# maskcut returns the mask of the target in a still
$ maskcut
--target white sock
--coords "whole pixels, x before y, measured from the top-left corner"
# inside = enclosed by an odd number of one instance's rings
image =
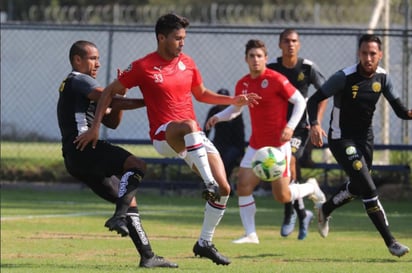
[[[207,152],[203,145],[203,139],[200,132],[194,132],[184,136],[184,139],[187,152],[187,156],[190,160],[195,165],[199,172],[201,177],[206,184],[215,183],[215,180],[212,173],[208,160]]]
[[[315,189],[314,185],[309,183],[305,183],[301,184],[289,184],[289,188],[291,193],[291,202],[309,195],[313,194]]]
[[[245,235],[248,235],[254,232],[256,232],[255,223],[256,206],[255,201],[253,195],[248,195],[250,196],[239,196],[238,201],[239,208],[241,221],[245,230]]]
[[[200,237],[198,241],[201,246],[204,246],[204,241],[208,242],[212,242],[213,237],[215,230],[224,214],[229,196],[221,196],[220,201],[212,203],[213,202],[206,202],[204,215],[204,219],[201,232]]]
[[[297,201],[299,205],[299,209],[302,210],[306,207],[305,206],[304,203],[303,198],[298,198]]]

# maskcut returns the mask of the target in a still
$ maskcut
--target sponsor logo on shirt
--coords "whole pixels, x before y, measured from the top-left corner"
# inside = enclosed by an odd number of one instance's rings
[[[359,160],[355,160],[352,165],[353,169],[358,171],[359,170],[361,169],[363,165],[361,161]]]
[[[374,82],[372,85],[372,90],[376,93],[380,92],[381,90],[381,86],[380,82]]]
[[[269,80],[265,79],[261,82],[261,87],[263,88],[267,88],[268,86],[268,81]]]
[[[303,72],[300,72],[297,78],[297,81],[303,81],[305,77]]]
[[[185,64],[181,61],[179,61],[178,66],[178,68],[182,71],[184,71],[186,68]]]

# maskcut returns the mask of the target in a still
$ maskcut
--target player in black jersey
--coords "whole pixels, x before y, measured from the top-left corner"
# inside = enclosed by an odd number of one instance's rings
[[[317,146],[323,146],[322,136],[326,136],[317,119],[317,113],[318,103],[333,95],[333,107],[328,135],[328,142],[334,157],[349,177],[349,181],[342,185],[338,191],[325,203],[318,209],[318,226],[319,232],[323,238],[328,235],[330,214],[336,209],[357,197],[361,198],[367,214],[381,235],[389,251],[393,255],[400,257],[409,252],[409,248],[396,241],[390,230],[384,210],[379,200],[375,184],[371,176],[373,149],[373,138],[372,121],[377,102],[381,95],[388,101],[398,117],[405,120],[412,120],[412,110],[408,110],[402,103],[399,97],[394,91],[390,77],[379,64],[382,57],[381,42],[380,38],[371,34],[366,34],[360,37],[358,48],[359,63],[343,69],[332,75],[308,101],[308,111],[311,125],[310,136],[312,143]]]
[[[95,146],[89,145],[82,151],[73,142],[78,135],[88,130],[93,120],[95,109],[103,88],[96,80],[97,73],[100,66],[99,52],[95,44],[87,41],[77,41],[71,46],[69,55],[72,71],[62,83],[59,89],[59,98],[57,106],[57,116],[62,139],[62,151],[66,168],[69,173],[92,189],[97,195],[106,200],[116,204],[116,212],[104,225],[111,230],[115,230],[123,236],[129,235],[141,257],[139,267],[177,267],[177,264],[168,261],[161,257],[154,254],[151,248],[150,243],[142,226],[135,198],[138,186],[143,178],[146,167],[145,162],[120,147],[111,144],[100,139]],[[123,109],[132,109],[144,106],[144,101],[140,99],[128,99],[120,96],[115,98],[111,107],[107,110],[103,123],[110,128],[116,128],[120,122]]]
[[[325,79],[315,63],[307,59],[301,58],[298,55],[301,46],[298,32],[294,29],[285,29],[280,33],[278,45],[282,52],[282,56],[274,59],[268,62],[267,67],[276,71],[286,76],[291,83],[300,91],[304,98],[308,97],[310,84],[317,90],[322,85]],[[296,221],[296,214],[299,220],[299,228],[298,239],[302,240],[306,238],[308,231],[309,224],[313,217],[313,213],[305,209],[303,200],[299,199],[291,203],[284,204],[284,217],[280,233],[282,237],[286,237],[292,233],[294,229]],[[294,132],[292,139],[291,138],[292,156],[290,165],[291,175],[291,183],[297,183],[301,180],[299,160],[302,156],[305,148],[308,142],[309,128],[306,112],[305,112]],[[328,101],[324,100],[320,105],[318,119],[321,120]],[[290,117],[294,106],[290,103],[288,111],[288,117]]]

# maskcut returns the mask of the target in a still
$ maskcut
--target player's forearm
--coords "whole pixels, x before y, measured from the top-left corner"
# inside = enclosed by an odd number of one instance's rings
[[[327,100],[322,100],[318,105],[318,111],[317,118],[319,123],[321,124],[323,119],[325,110],[326,110],[327,104]]]
[[[322,92],[320,88],[319,90],[314,93],[309,99],[307,103],[307,110],[309,118],[309,122],[311,126],[320,124],[319,119],[318,121],[319,103],[321,102],[327,98]]]
[[[297,125],[300,121],[303,115],[306,108],[306,104],[305,100],[299,91],[296,91],[293,95],[289,100],[289,102],[293,104],[293,108],[292,113],[288,121],[287,126],[293,130],[295,129]]]
[[[106,113],[106,109],[108,108],[112,101],[112,96],[113,98],[112,92],[111,85],[110,85],[104,89],[98,101],[92,126],[91,128],[98,130],[105,114]]]
[[[231,120],[235,118],[240,115],[242,111],[242,107],[231,105],[225,108],[225,109],[214,115],[215,116],[217,117],[219,121],[226,121]]]
[[[408,110],[403,104],[399,98],[396,99],[389,102],[395,113],[398,117],[405,120],[409,120],[412,119],[412,110]]]
[[[120,111],[121,110],[128,110],[140,108],[145,106],[145,103],[143,99],[139,98],[129,98],[114,96],[111,103],[111,108],[114,110]]]
[[[117,128],[120,123],[122,118],[123,112],[122,110],[116,110],[112,109],[111,112],[103,117],[102,122],[106,127],[113,129]]]

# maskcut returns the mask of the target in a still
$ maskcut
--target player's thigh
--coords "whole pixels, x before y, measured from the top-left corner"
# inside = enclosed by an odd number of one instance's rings
[[[338,163],[341,165],[345,172],[350,178],[351,182],[349,188],[350,192],[355,195],[359,195],[363,197],[372,197],[377,194],[376,190],[376,186],[374,183],[369,170],[368,162],[366,162],[363,152],[364,148],[359,146],[358,144],[351,140],[344,139],[342,140],[329,140],[330,149]]]
[[[119,146],[113,145],[107,142],[101,142],[101,146],[98,151],[100,155],[99,166],[105,170],[105,177],[109,177],[113,175],[123,175],[124,172],[125,162],[129,159],[133,158],[131,153]],[[141,161],[136,159],[136,166],[142,166],[143,162],[137,164],[137,161]]]
[[[260,183],[260,179],[254,174],[252,168],[247,168],[241,167],[239,168],[237,186],[236,184],[237,194],[240,196],[244,196],[252,194],[257,185]]]
[[[237,194],[243,196],[252,194],[255,187],[259,184],[260,180],[254,173],[252,169],[252,160],[257,150],[249,146],[248,146],[242,159],[240,163],[240,166],[238,174],[237,189]]]
[[[272,193],[275,199],[280,202],[284,203],[288,200],[290,200],[290,189],[289,191],[290,178],[288,177],[282,177],[277,180],[272,182],[271,181],[272,189]]]

